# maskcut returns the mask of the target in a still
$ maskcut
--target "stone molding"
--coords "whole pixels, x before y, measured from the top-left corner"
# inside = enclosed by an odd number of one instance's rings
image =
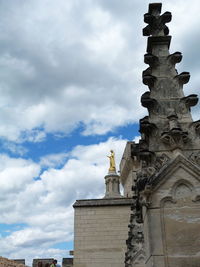
[[[90,207],[113,206],[128,206],[132,204],[133,200],[132,198],[128,198],[122,197],[123,198],[118,198],[100,199],[90,199],[76,200],[76,201],[73,206],[74,208],[85,207]]]

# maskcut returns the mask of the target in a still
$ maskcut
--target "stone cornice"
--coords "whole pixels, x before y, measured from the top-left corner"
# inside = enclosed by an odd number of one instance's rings
[[[74,208],[85,207],[93,207],[110,206],[130,206],[132,203],[133,199],[131,198],[110,198],[108,199],[90,199],[76,200],[76,201],[73,206]]]

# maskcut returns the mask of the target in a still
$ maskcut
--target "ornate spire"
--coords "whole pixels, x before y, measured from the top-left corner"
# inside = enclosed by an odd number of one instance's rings
[[[148,12],[144,16],[144,22],[148,24],[143,30],[143,35],[148,36],[147,47],[147,52],[144,56],[144,62],[149,65],[147,69],[142,72],[143,83],[148,86],[149,90],[142,95],[141,100],[142,106],[148,109],[149,115],[140,120],[140,127],[141,139],[138,144],[132,143],[132,158],[138,161],[140,165],[139,171],[137,171],[137,177],[134,181],[133,189],[134,193],[132,209],[132,213],[130,218],[129,235],[127,242],[127,250],[125,258],[125,267],[131,267],[136,266],[138,261],[144,265],[144,259],[143,236],[142,232],[143,226],[142,206],[144,205],[148,207],[148,203],[145,199],[150,192],[149,188],[154,185],[157,178],[156,175],[164,165],[168,164],[170,160],[176,156],[177,150],[182,153],[185,157],[200,164],[200,121],[193,122],[191,115],[191,107],[197,104],[198,100],[197,95],[193,94],[186,97],[184,96],[183,85],[189,81],[190,77],[189,71],[178,74],[175,65],[182,60],[182,54],[178,52],[170,54],[169,49],[172,36],[168,36],[169,30],[165,23],[170,22],[172,17],[170,12],[161,13],[161,3],[151,3]]]
[[[165,23],[171,22],[171,12],[166,12],[161,15],[161,3],[154,3],[149,5],[149,10],[144,16],[144,22],[148,24],[143,30],[143,35],[148,36],[147,49],[147,54],[144,55],[144,62],[150,66],[147,69],[143,71],[143,83],[148,86],[149,91],[146,92],[142,95],[141,100],[142,106],[148,109],[149,116],[146,117],[140,120],[140,130],[142,138],[137,149],[138,150],[140,159],[145,160],[148,164],[155,160],[155,153],[162,151],[166,151],[168,152],[178,148],[184,151],[191,149],[191,141],[196,147],[195,136],[198,135],[196,129],[200,128],[200,122],[193,123],[190,110],[191,107],[197,104],[198,100],[197,95],[193,94],[186,97],[184,96],[183,85],[189,81],[190,77],[189,72],[183,72],[178,75],[175,65],[182,60],[182,55],[179,51],[171,54],[170,55],[169,50],[171,40],[171,36],[168,36],[169,30]]]
[[[199,132],[200,126],[200,121],[193,122],[191,115],[191,107],[196,105],[198,101],[197,95],[193,94],[185,97],[183,90],[183,85],[189,81],[190,77],[189,72],[183,72],[179,74],[174,66],[182,60],[182,54],[178,52],[170,54],[169,49],[172,36],[168,36],[169,30],[165,24],[171,21],[172,16],[170,12],[166,12],[161,15],[161,3],[149,4],[149,11],[144,16],[144,22],[148,24],[143,30],[143,35],[148,36],[147,47],[147,54],[144,55],[144,61],[149,67],[143,71],[143,83],[148,86],[149,91],[145,92],[141,98],[141,102],[144,107],[148,109],[149,115],[140,120],[140,126],[141,138],[140,142],[133,147],[132,152],[141,162],[141,170],[138,172],[136,186],[139,191],[143,190],[145,186],[151,183],[154,175],[163,165],[167,163],[170,158],[173,158],[177,150],[182,153],[185,157],[189,158],[192,153],[196,153],[195,150],[200,148],[200,136]]]

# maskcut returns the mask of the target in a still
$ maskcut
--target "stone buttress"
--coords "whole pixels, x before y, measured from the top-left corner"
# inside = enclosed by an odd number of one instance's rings
[[[148,36],[147,47],[147,52],[144,56],[144,61],[149,67],[142,72],[143,83],[148,87],[148,91],[143,94],[141,98],[142,107],[147,108],[149,115],[140,120],[140,127],[141,139],[138,144],[129,141],[130,156],[134,166],[140,166],[135,170],[136,174],[133,183],[133,201],[129,227],[129,236],[127,240],[127,251],[125,257],[125,267],[142,266],[165,267],[200,266],[200,159],[200,120],[193,122],[191,115],[191,107],[196,105],[198,101],[197,95],[193,94],[185,96],[183,90],[183,85],[189,81],[190,77],[189,72],[178,73],[175,65],[183,60],[180,52],[169,53],[171,39],[166,23],[171,22],[171,12],[166,12],[161,15],[161,3],[149,4],[149,10],[144,16],[144,21],[147,25],[143,30],[143,35]]]

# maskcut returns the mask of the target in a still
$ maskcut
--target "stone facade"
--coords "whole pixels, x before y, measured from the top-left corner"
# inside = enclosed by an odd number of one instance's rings
[[[122,180],[125,185],[131,183],[130,173],[134,172],[132,179],[133,198],[132,213],[130,217],[129,234],[127,241],[127,250],[125,260],[125,267],[144,266],[165,267],[199,266],[200,258],[199,242],[200,216],[200,120],[193,122],[191,115],[191,107],[197,104],[199,98],[194,94],[185,97],[182,86],[189,81],[190,75],[188,71],[178,74],[175,65],[181,61],[183,55],[179,52],[169,53],[171,39],[166,23],[171,22],[171,12],[166,12],[161,15],[161,3],[149,4],[149,10],[144,16],[144,21],[148,24],[143,30],[143,35],[148,36],[147,52],[144,56],[144,62],[150,66],[143,73],[143,82],[150,89],[141,96],[141,104],[148,109],[149,115],[140,120],[141,139],[138,144],[131,142],[127,144],[121,165]]]
[[[5,267],[22,267],[26,266],[25,263],[25,259],[14,259],[10,260],[6,258],[0,257],[0,266]],[[53,258],[44,258],[42,259],[33,259],[32,267],[36,267],[40,266],[41,267],[50,266],[53,260]],[[72,267],[73,265],[73,258],[63,258],[62,261],[62,267]]]
[[[41,266],[45,267],[45,265],[48,266],[50,266],[50,263],[51,265],[54,259],[52,258],[44,258],[42,259],[33,259],[32,267],[36,267]]]
[[[11,260],[0,256],[0,267],[25,267],[25,260],[23,259]]]
[[[12,260],[18,264],[26,265],[25,264],[25,259],[14,259]]]
[[[136,157],[132,156],[132,149],[134,142],[129,141],[126,146],[120,163],[120,180],[122,185],[124,189],[124,196],[127,197],[132,197],[133,195],[132,186],[134,183],[135,178],[136,180],[137,171],[140,167],[140,165],[139,161],[137,161]]]
[[[199,266],[200,258],[200,235],[199,231],[200,227],[200,185],[199,169],[180,154],[176,159],[163,169],[162,173],[158,174],[158,181],[153,191],[150,196],[148,196],[149,207],[143,209],[144,225],[144,238],[147,244],[146,257],[147,259],[146,266]]]
[[[130,214],[130,206],[133,199],[124,198],[114,199],[108,198],[110,199],[84,200],[78,200],[74,205],[75,212],[74,243],[74,267],[124,267],[124,256],[126,248],[125,240],[127,239],[128,235],[127,230]]]
[[[62,267],[72,267],[73,265],[73,258],[63,258],[62,261]]]

